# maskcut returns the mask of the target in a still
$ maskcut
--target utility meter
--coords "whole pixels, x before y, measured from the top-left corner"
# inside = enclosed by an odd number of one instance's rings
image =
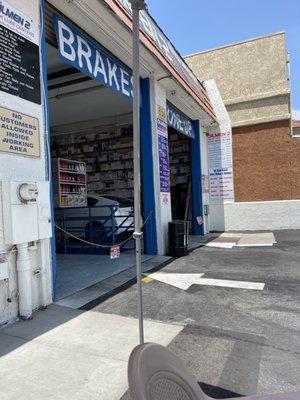
[[[37,198],[39,193],[38,188],[36,184],[34,184],[24,183],[20,185],[18,189],[18,195],[21,201],[25,203],[32,202],[36,202]]]

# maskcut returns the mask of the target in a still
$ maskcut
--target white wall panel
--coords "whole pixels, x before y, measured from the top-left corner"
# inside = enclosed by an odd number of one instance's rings
[[[254,231],[259,230],[300,229],[300,200],[291,200],[288,201],[245,202],[210,206],[211,213],[210,218],[210,229],[213,231],[231,231],[250,230]]]

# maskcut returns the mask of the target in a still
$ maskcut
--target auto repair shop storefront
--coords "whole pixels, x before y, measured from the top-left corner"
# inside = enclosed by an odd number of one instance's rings
[[[131,40],[131,14],[127,1],[57,1],[42,2],[25,0],[19,7],[22,15],[32,17],[34,38],[24,34],[24,27],[18,31],[20,58],[29,67],[34,62],[26,57],[29,48],[33,48],[38,57],[41,76],[35,68],[32,81],[39,84],[30,91],[41,94],[35,98],[20,90],[14,91],[7,86],[1,88],[1,117],[11,112],[12,120],[18,114],[23,118],[23,113],[36,120],[35,145],[40,150],[35,154],[0,148],[2,192],[10,191],[10,196],[4,196],[2,212],[9,208],[12,215],[17,209],[10,206],[15,190],[23,183],[32,184],[36,198],[18,203],[18,235],[6,233],[14,230],[15,218],[3,221],[4,235],[0,243],[3,253],[15,248],[7,264],[8,271],[13,271],[0,289],[12,293],[18,284],[22,288],[22,277],[16,266],[20,251],[27,261],[25,293],[20,293],[20,305],[17,297],[6,305],[0,322],[14,318],[20,309],[27,318],[33,309],[51,302],[53,293],[58,298],[63,298],[134,265],[134,254],[132,248],[133,164]],[[204,233],[201,188],[201,125],[208,125],[216,119],[205,91],[160,29],[147,13],[141,14],[141,154],[142,216],[144,224],[144,259],[167,252],[168,221],[187,218],[191,221],[191,234],[200,235]],[[37,215],[36,228],[25,234],[29,221],[22,217],[35,206]],[[0,23],[3,27],[0,34],[5,38],[11,27],[7,15]],[[111,249],[120,246],[121,256],[113,261]],[[10,69],[12,61],[7,59],[6,69]],[[4,5],[12,9],[10,2],[5,0]],[[41,200],[44,210],[41,218]]]

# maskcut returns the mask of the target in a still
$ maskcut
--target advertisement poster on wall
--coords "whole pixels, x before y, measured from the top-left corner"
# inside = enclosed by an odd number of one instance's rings
[[[210,201],[211,203],[216,204],[229,203],[234,202],[233,175],[232,156],[232,135],[230,131],[224,132],[217,132],[209,134],[208,143],[209,169]]]
[[[31,18],[12,6],[9,2],[2,0],[0,2],[0,68],[1,72],[0,81],[0,91],[13,95],[37,104],[41,104],[40,75],[39,48],[38,44],[39,42],[38,25]]]

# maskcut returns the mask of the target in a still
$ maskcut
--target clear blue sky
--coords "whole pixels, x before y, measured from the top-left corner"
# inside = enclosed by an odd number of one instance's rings
[[[195,52],[250,38],[284,30],[286,32],[287,48],[290,54],[292,89],[292,107],[296,115],[300,120],[300,0],[183,0],[146,0],[149,11],[182,55],[186,55]]]

